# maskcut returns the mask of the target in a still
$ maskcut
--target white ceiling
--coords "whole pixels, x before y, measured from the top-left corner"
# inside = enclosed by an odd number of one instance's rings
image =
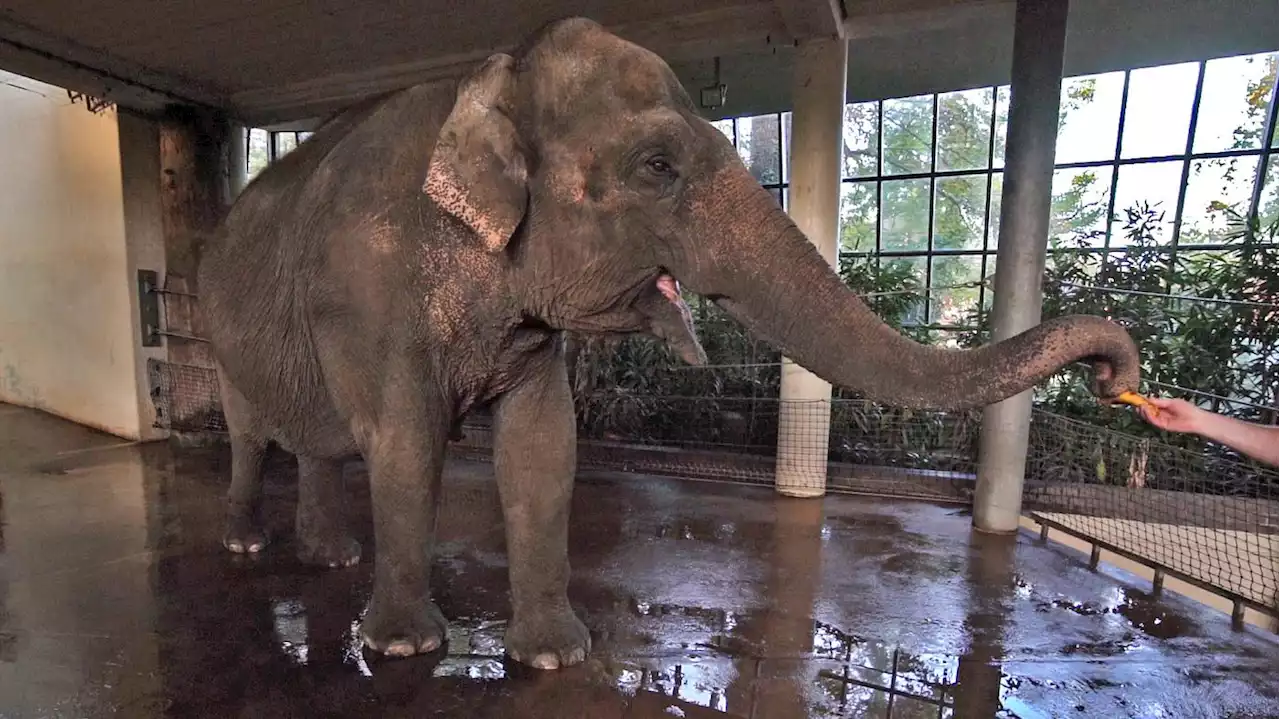
[[[252,124],[299,120],[326,113],[361,97],[432,79],[457,76],[493,51],[509,49],[547,21],[570,15],[588,16],[665,56],[692,91],[711,82],[711,58],[720,56],[730,101],[720,114],[774,111],[786,107],[789,95],[791,46],[796,38],[840,35],[850,38],[850,100],[940,91],[1008,81],[1012,41],[1013,0],[431,0],[119,0],[95,3],[60,0],[5,0],[0,9],[0,67],[73,90],[108,97],[123,106],[148,112],[177,101],[225,108]],[[1066,62],[1069,75],[1227,54],[1272,50],[1276,48],[1277,0],[1072,0]]]
[[[536,0],[520,2],[505,0],[117,0],[110,2],[74,2],[70,0],[6,0],[0,8],[0,67],[81,91],[112,94],[123,105],[156,106],[175,100],[232,108],[254,118],[294,116],[371,93],[460,72],[497,49],[509,48],[550,20],[573,15],[587,16],[676,60],[785,43],[793,37],[843,33],[844,12],[839,0]],[[958,0],[854,0],[855,5],[911,7],[921,2],[950,5]]]

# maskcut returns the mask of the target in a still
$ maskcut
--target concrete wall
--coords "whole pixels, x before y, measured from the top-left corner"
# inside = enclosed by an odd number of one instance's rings
[[[124,208],[120,148],[115,112],[94,116],[81,105],[71,105],[64,90],[7,73],[0,73],[0,242],[0,401],[33,407],[133,440],[149,435],[150,417],[144,417],[139,385],[140,345]],[[152,182],[158,185],[158,166]]]
[[[1280,10],[1275,0],[1071,0],[1064,58],[1064,75],[1075,76],[1276,50]],[[964,89],[1009,83],[1012,57],[1013,6],[1011,2],[970,9],[946,27],[880,28],[878,35],[850,40],[847,99],[848,103]],[[729,88],[726,107],[706,114],[713,118],[769,113],[791,109],[792,51],[785,47],[773,51],[722,58],[721,79]],[[712,84],[714,63],[709,60],[673,68],[696,100],[698,88]]]

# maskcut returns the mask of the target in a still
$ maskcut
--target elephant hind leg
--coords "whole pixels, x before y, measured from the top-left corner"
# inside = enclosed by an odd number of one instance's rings
[[[299,558],[305,563],[333,568],[353,566],[360,561],[361,545],[349,534],[345,517],[345,496],[341,460],[299,454],[298,459],[299,475],[298,504],[296,512],[296,534]]]
[[[246,398],[230,383],[220,365],[217,372],[224,413],[229,430],[232,457],[231,482],[227,495],[226,520],[223,543],[226,548],[235,553],[257,554],[269,543],[262,519],[262,476],[263,462],[270,438],[263,430],[263,424]]]

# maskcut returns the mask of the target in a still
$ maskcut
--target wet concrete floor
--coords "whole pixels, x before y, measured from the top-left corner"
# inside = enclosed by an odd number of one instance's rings
[[[268,486],[272,528],[280,538],[256,561],[228,555],[219,545],[228,450],[126,445],[48,416],[0,405],[0,717],[691,717],[1021,717],[1277,717],[1277,642],[1259,629],[1233,633],[1225,616],[1174,594],[1152,600],[1143,581],[1120,572],[1091,573],[1078,553],[1036,544],[1030,536],[1007,540],[970,533],[969,517],[953,506],[834,496],[819,502],[780,499],[767,489],[626,475],[584,474],[577,485],[572,522],[573,600],[596,644],[586,665],[551,673],[525,669],[503,658],[502,633],[508,607],[503,529],[491,472],[486,464],[453,462],[447,472],[435,582],[438,603],[452,623],[449,643],[438,655],[405,660],[382,660],[362,652],[355,632],[371,586],[372,549],[367,482],[359,465],[347,471],[353,517],[365,547],[365,561],[353,569],[324,571],[303,567],[292,556],[293,469],[287,456],[272,461]]]

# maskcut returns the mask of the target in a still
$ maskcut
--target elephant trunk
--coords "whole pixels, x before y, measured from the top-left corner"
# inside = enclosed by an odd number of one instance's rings
[[[1056,318],[1004,341],[968,351],[938,348],[914,342],[883,322],[841,279],[767,192],[742,167],[729,165],[705,188],[693,189],[693,220],[700,243],[674,264],[673,272],[693,290],[713,299],[737,320],[797,363],[835,385],[855,390],[868,399],[902,407],[955,410],[988,405],[1027,390],[1074,361],[1087,360],[1095,366],[1095,394],[1108,399],[1137,388],[1140,366],[1136,345],[1123,328],[1103,318],[1083,315]]]

